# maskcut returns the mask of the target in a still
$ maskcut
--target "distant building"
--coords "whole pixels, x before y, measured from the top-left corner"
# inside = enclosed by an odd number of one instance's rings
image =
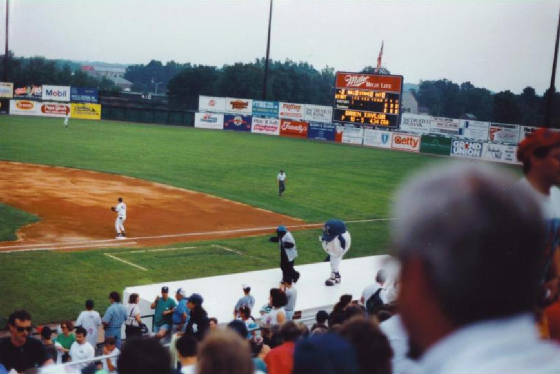
[[[133,83],[123,78],[126,72],[126,68],[119,66],[114,67],[106,66],[85,65],[81,67],[81,70],[94,77],[99,79],[106,78],[114,82],[117,86],[126,91],[130,91]]]
[[[411,91],[404,91],[402,95],[401,112],[404,113],[409,113],[418,114],[419,112],[418,107],[418,103],[414,95]]]

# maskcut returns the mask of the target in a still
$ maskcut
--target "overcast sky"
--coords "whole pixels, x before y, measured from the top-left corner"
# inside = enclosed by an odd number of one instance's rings
[[[466,81],[496,91],[508,89],[518,93],[526,86],[533,86],[540,94],[549,86],[560,0],[457,1],[299,0],[274,0],[270,58],[277,60],[289,59],[309,62],[319,69],[328,65],[342,71],[358,71],[367,65],[375,65],[381,42],[385,42],[383,63],[392,73],[404,75],[405,82],[417,83],[421,80],[447,78],[458,83]],[[122,63],[148,63],[151,59],[214,65],[251,61],[265,55],[269,0],[264,0],[10,0],[10,48],[18,56],[40,56],[78,60],[91,60]],[[5,15],[5,0],[0,14],[2,25]],[[557,90],[560,85],[560,72],[556,80]],[[5,33],[3,25],[0,35],[3,41]]]

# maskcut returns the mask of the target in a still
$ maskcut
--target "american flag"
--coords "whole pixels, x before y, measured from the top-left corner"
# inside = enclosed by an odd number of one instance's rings
[[[380,50],[377,60],[377,69],[380,69],[381,67],[382,60],[383,50],[384,41],[382,41],[381,49]]]

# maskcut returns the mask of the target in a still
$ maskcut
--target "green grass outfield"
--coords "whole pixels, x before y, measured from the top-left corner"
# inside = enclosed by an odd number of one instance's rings
[[[337,144],[225,131],[212,131],[189,128],[104,121],[71,120],[69,129],[63,128],[63,120],[12,116],[0,116],[0,159],[88,169],[132,176],[216,195],[303,219],[309,222],[321,222],[332,217],[348,220],[388,217],[392,195],[399,184],[407,175],[435,161],[448,162],[446,158]],[[266,242],[265,236],[218,241],[180,244],[173,247],[195,246],[195,249],[127,254],[125,248],[79,252],[36,252],[0,254],[0,281],[3,291],[0,314],[3,319],[16,308],[26,308],[33,314],[35,323],[49,322],[76,317],[87,297],[96,300],[98,310],[104,311],[108,304],[107,295],[112,290],[120,291],[127,286],[221,274],[277,267],[279,259],[276,247]],[[388,222],[367,222],[348,225],[354,239],[349,257],[386,253],[388,246]],[[295,235],[300,253],[298,264],[320,261],[325,257],[317,240],[318,230],[299,231]],[[286,195],[281,198],[277,198],[276,175],[280,168],[286,169],[288,177]],[[131,261],[149,270],[137,269],[108,257],[103,253],[116,253],[117,257]],[[240,251],[241,255],[222,250],[211,245],[216,243]],[[0,232],[6,229],[0,219]]]
[[[36,216],[31,214],[4,204],[0,203],[0,241],[17,240],[16,232],[19,227],[38,221],[40,219]]]

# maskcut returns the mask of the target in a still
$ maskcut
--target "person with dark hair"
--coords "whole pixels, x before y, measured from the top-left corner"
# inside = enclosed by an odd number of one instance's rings
[[[187,307],[190,311],[190,317],[185,329],[185,334],[191,335],[195,337],[198,341],[202,340],[206,334],[209,328],[209,320],[206,312],[202,306],[203,300],[202,296],[194,292],[187,300]]]
[[[242,374],[254,374],[254,366],[248,341],[243,339],[236,333],[227,328],[223,330],[216,330],[209,334],[202,342],[198,350],[197,365],[197,374],[227,374],[231,373]]]
[[[249,338],[256,335],[256,333],[259,328],[254,318],[251,314],[251,310],[248,306],[244,306],[240,308],[239,313],[239,318],[245,325],[248,331],[248,338]]]
[[[346,339],[354,348],[360,373],[392,373],[391,360],[393,356],[393,352],[386,336],[380,330],[376,323],[369,319],[362,317],[354,317],[343,324],[338,334]]]
[[[286,313],[286,317],[288,320],[292,320],[295,311],[295,307],[297,299],[297,289],[293,286],[292,281],[288,279],[283,282],[282,286],[287,298],[287,302],[284,308]]]
[[[122,306],[120,294],[116,291],[112,291],[109,295],[109,300],[111,305],[108,307],[102,319],[102,322],[105,328],[105,337],[111,336],[115,337],[116,341],[116,345],[120,350],[121,344],[121,331],[123,323],[127,320],[127,313],[126,309],[123,304]]]
[[[59,333],[55,339],[55,346],[58,350],[62,356],[62,362],[66,362],[70,359],[69,352],[72,345],[75,341],[74,326],[72,322],[68,320],[64,321],[60,324],[61,333]]]
[[[208,320],[210,330],[214,330],[214,329],[218,328],[218,322],[217,318],[213,317],[210,317]]]
[[[238,334],[238,335],[244,339],[247,339],[248,335],[248,329],[244,322],[242,320],[236,319],[228,323],[227,327]]]
[[[254,309],[255,299],[252,295],[250,295],[251,288],[248,284],[243,284],[242,287],[244,295],[237,302],[234,308],[233,315],[234,313],[234,318],[240,317],[239,313],[240,309],[244,306],[248,306],[252,311],[253,307]]]
[[[301,336],[301,330],[294,321],[288,321],[280,327],[280,334],[284,342],[280,345],[272,349],[266,356],[264,360],[270,374],[289,374],[292,372],[293,362],[293,354],[296,340]]]
[[[281,282],[290,281],[297,282],[301,274],[294,269],[295,258],[298,256],[295,240],[291,232],[289,232],[285,226],[281,225],[276,228],[276,236],[270,237],[268,241],[279,243],[280,255],[280,267],[282,271],[282,278]]]
[[[86,339],[87,334],[87,330],[81,326],[78,326],[75,331],[76,340],[72,345],[69,352],[70,357],[72,361],[78,361],[90,359],[95,356],[95,351],[93,347]],[[74,365],[72,365],[75,369],[80,370],[89,364],[87,363],[81,363]]]
[[[197,360],[197,349],[198,343],[197,339],[190,335],[183,334],[176,342],[176,346],[179,359],[181,366],[181,374],[191,374],[195,373],[196,364]]]
[[[353,348],[348,342],[338,335],[331,333],[312,336],[299,341],[295,346],[293,357],[293,369],[290,373],[297,374],[306,374],[310,373],[317,374],[335,374],[339,373],[352,374],[358,372],[358,367],[355,352]]]
[[[53,360],[48,357],[45,349],[39,340],[30,337],[32,329],[31,316],[26,310],[19,310],[12,313],[8,319],[8,325],[10,336],[6,337],[0,339],[0,364],[4,366],[7,371],[14,369],[18,372],[22,372],[30,368],[34,368],[53,363]]]
[[[352,301],[352,295],[344,294],[339,298],[339,302],[336,303],[332,311],[329,316],[328,322],[329,328],[337,324],[340,324],[344,322],[346,316],[345,315],[344,310],[349,306]]]
[[[58,353],[53,341],[52,340],[52,334],[53,332],[49,326],[44,326],[41,330],[41,341],[43,345],[45,348],[48,358],[53,360],[55,363],[57,360]]]
[[[126,307],[127,318],[125,322],[125,332],[127,340],[133,337],[140,336],[142,335],[142,328],[143,322],[142,322],[140,310],[138,304],[139,300],[139,296],[136,292],[129,295],[128,304]]]
[[[157,338],[162,339],[166,337],[171,332],[172,326],[172,315],[177,305],[174,299],[169,296],[169,290],[167,286],[163,286],[161,289],[161,298],[159,294],[151,305],[151,309],[155,309],[154,316],[153,332],[155,332]]]
[[[135,337],[125,345],[117,361],[117,373],[122,374],[155,373],[160,374],[168,374],[172,373],[171,364],[171,360],[169,350],[162,345],[157,338],[139,337]]]
[[[266,327],[270,327],[276,325],[282,325],[286,320],[286,314],[284,308],[287,302],[287,298],[285,293],[281,289],[277,288],[270,289],[269,303],[273,308],[265,315],[261,319],[261,321]]]
[[[312,335],[319,334],[323,334],[328,332],[328,327],[326,324],[327,319],[328,321],[329,315],[325,310],[321,310],[317,312],[315,317],[316,321],[312,326],[310,330],[310,334]]]
[[[116,339],[113,337],[106,337],[103,349],[103,355],[111,355],[114,357],[109,357],[104,359],[102,363],[103,369],[107,372],[116,372],[117,366],[117,358],[121,351],[116,347]],[[127,339],[127,341],[133,341]]]
[[[100,315],[97,311],[93,310],[94,306],[94,300],[88,299],[85,303],[86,310],[81,312],[78,317],[76,321],[76,326],[81,326],[85,328],[87,332],[87,339],[90,344],[96,349],[98,337],[98,330],[102,323]]]
[[[399,312],[410,339],[410,345],[418,349],[422,371],[428,373],[488,373],[527,372],[534,373],[557,372],[560,367],[560,348],[538,338],[534,319],[533,308],[538,296],[546,243],[544,219],[538,201],[528,189],[514,182],[512,177],[497,169],[469,164],[453,164],[424,171],[404,186],[398,194],[393,212],[392,231],[393,246],[401,263],[399,299]]]

